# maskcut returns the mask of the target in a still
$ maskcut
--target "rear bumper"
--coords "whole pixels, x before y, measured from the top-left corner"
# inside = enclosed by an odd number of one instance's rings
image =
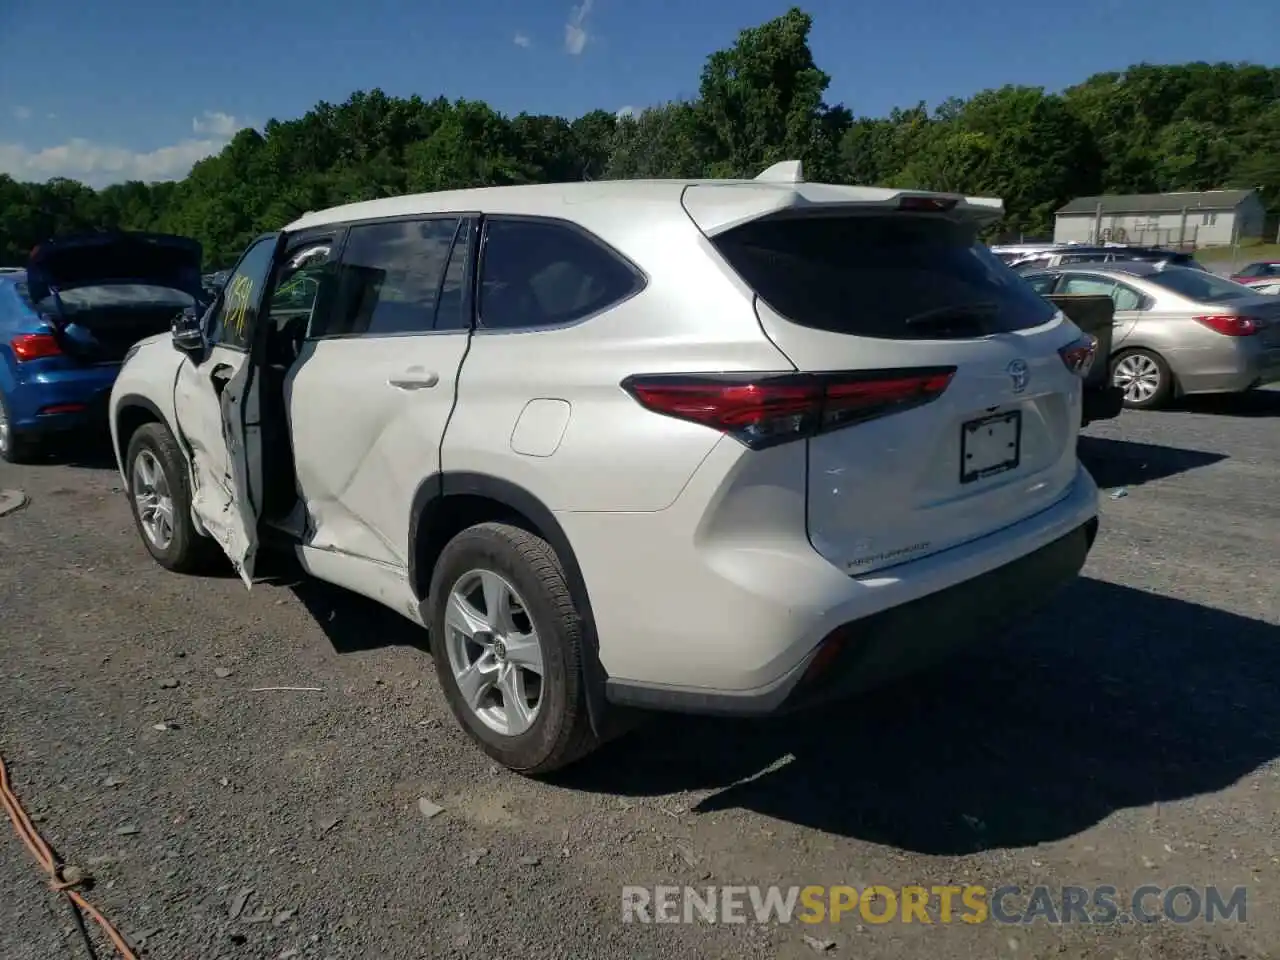
[[[779,712],[800,709],[857,694],[935,665],[956,652],[1001,637],[1003,633],[1027,619],[1055,593],[1076,579],[1095,540],[1099,521],[1094,518],[1058,540],[1014,562],[930,596],[851,624],[832,639],[779,707]]]
[[[1180,365],[1184,368],[1178,372],[1178,384],[1182,394],[1234,393],[1280,381],[1280,345],[1264,348],[1261,343],[1241,342],[1233,345],[1231,351],[1223,356],[1212,354],[1197,355],[1192,363],[1180,356]],[[1237,338],[1241,341],[1255,341],[1257,337]]]
[[[16,432],[34,438],[105,424],[110,391],[118,372],[118,366],[104,366],[42,374],[26,379],[18,380],[5,392]]]
[[[862,691],[930,666],[954,650],[998,636],[1002,628],[1018,623],[1079,574],[1098,529],[1096,486],[1082,469],[1074,489],[1064,500],[1035,516],[973,542],[863,578],[840,576],[844,588],[824,590],[825,604],[808,608],[798,599],[811,585],[791,582],[792,605],[772,618],[765,599],[757,596],[753,611],[723,609],[720,629],[697,642],[716,651],[720,682],[690,687],[679,682],[697,666],[700,652],[687,648],[675,663],[648,661],[650,677],[640,680],[612,676],[606,683],[606,698],[620,705],[679,712],[746,716],[778,713]],[[741,686],[749,656],[766,644],[777,645],[775,662],[788,664],[765,682]],[[868,610],[867,591],[886,593]],[[660,653],[652,637],[646,646],[651,654]]]

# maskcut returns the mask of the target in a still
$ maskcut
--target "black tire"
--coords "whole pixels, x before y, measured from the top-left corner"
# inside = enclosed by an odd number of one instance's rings
[[[1126,394],[1123,401],[1126,408],[1140,410],[1151,410],[1160,408],[1166,405],[1174,391],[1174,381],[1172,373],[1166,362],[1158,353],[1147,349],[1131,349],[1119,352],[1112,359],[1110,365],[1111,383],[1116,386],[1122,386],[1116,379],[1118,369],[1122,362],[1130,358],[1142,358],[1151,362],[1159,375],[1159,382],[1154,392],[1144,399],[1136,400],[1131,398]]]
[[[13,429],[13,418],[4,396],[0,392],[0,413],[10,428],[5,435],[0,436],[0,460],[14,464],[23,464],[32,462],[40,452],[40,445],[34,439],[20,435]]]
[[[571,764],[599,746],[589,719],[582,659],[583,623],[571,599],[561,564],[551,546],[531,532],[505,523],[487,522],[465,529],[445,546],[433,572],[430,596],[434,599],[428,621],[431,650],[440,682],[456,719],[488,756],[515,772],[531,776],[546,774]],[[451,667],[446,642],[445,616],[451,592],[462,576],[478,569],[489,570],[505,578],[522,597],[541,643],[544,670],[540,706],[531,728],[516,736],[503,735],[487,726],[464,700]]]
[[[216,542],[197,531],[191,516],[191,494],[185,460],[173,436],[163,424],[152,422],[139,427],[129,439],[124,465],[128,498],[140,538],[148,551],[161,566],[173,572],[192,573],[206,570],[220,556]],[[143,450],[151,452],[163,470],[173,504],[173,536],[163,550],[147,536],[140,519],[134,492],[134,463]]]

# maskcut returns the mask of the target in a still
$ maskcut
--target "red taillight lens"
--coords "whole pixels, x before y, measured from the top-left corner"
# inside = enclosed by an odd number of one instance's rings
[[[1059,349],[1059,354],[1068,369],[1082,378],[1087,378],[1095,359],[1097,347],[1097,339],[1091,335],[1085,334],[1076,340]]]
[[[18,362],[25,362],[58,355],[62,352],[56,338],[50,334],[24,334],[13,338],[10,342],[10,346]]]
[[[1230,315],[1194,316],[1195,321],[1222,335],[1234,337],[1250,336],[1259,332],[1259,323],[1253,317]]]
[[[958,204],[958,198],[923,196],[907,196],[899,198],[898,209],[906,211],[931,212],[944,212],[952,210]]]
[[[752,449],[760,449],[844,426],[868,421],[933,401],[945,391],[954,376],[955,367],[826,374],[729,374],[632,376],[621,385],[640,404],[651,411],[706,426],[731,435]]]

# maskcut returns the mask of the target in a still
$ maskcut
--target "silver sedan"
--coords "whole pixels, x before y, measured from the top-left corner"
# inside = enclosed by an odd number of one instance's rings
[[[1113,383],[1123,389],[1127,408],[1156,409],[1175,395],[1240,392],[1280,380],[1280,299],[1204,271],[1140,262],[1120,262],[1103,265],[1079,265],[1025,274],[1025,278],[1039,294],[1100,294],[1110,296],[1116,307],[1110,367]]]

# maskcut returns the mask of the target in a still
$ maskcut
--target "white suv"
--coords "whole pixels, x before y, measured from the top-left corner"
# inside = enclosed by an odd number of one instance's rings
[[[249,584],[259,540],[283,539],[312,574],[384,603],[427,629],[439,679],[460,722],[492,758],[527,774],[557,769],[599,744],[622,706],[733,714],[767,714],[882,682],[1023,617],[1081,569],[1097,530],[1097,488],[1075,457],[1083,375],[1092,361],[1092,342],[976,241],[979,228],[1002,215],[999,200],[802,182],[798,163],[784,163],[749,181],[622,181],[493,188],[375,200],[311,214],[251,244],[205,318],[138,344],[118,377],[110,403],[113,440],[144,544],[165,568],[188,571],[220,547]]]

